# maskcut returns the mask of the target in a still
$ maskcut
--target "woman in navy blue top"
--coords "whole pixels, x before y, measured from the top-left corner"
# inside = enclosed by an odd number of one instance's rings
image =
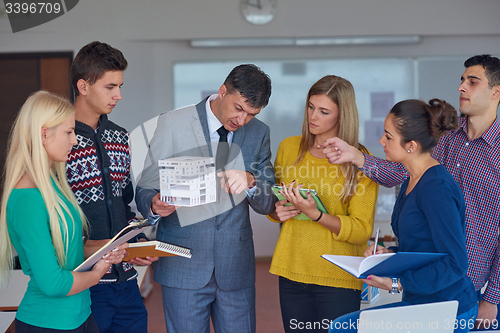
[[[458,127],[457,113],[453,107],[444,101],[434,99],[427,104],[418,100],[408,100],[397,103],[386,118],[384,126],[384,134],[380,141],[384,149],[387,160],[402,163],[409,172],[410,177],[403,183],[394,207],[391,222],[393,230],[399,241],[399,247],[388,249],[378,245],[376,253],[398,252],[415,252],[444,253],[448,255],[419,269],[406,271],[397,282],[388,277],[370,276],[364,281],[369,285],[397,293],[404,289],[402,301],[382,306],[383,308],[455,300],[459,302],[455,332],[467,332],[474,326],[478,306],[473,284],[466,274],[468,266],[465,235],[465,202],[460,188],[449,172],[431,156],[431,151],[441,136]],[[356,322],[359,317],[359,311],[337,318],[330,326],[330,332],[356,332],[348,323]],[[365,256],[373,255],[374,247],[373,243],[365,252]],[[402,317],[397,321],[405,321]]]

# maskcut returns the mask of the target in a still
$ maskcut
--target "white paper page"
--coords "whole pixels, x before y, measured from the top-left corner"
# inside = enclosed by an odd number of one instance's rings
[[[394,255],[396,253],[385,253],[383,254],[378,254],[374,255],[364,258],[363,262],[360,264],[359,269],[360,274],[358,275],[361,275],[361,273],[365,272],[375,266],[389,258],[389,257]]]
[[[322,256],[322,257],[342,268],[353,275],[357,277],[359,277],[359,267],[362,262],[364,258],[362,257],[348,256],[330,255],[326,255],[326,254]]]

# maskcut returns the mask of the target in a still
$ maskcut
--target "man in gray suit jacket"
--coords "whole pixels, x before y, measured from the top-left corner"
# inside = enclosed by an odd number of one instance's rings
[[[138,183],[136,198],[138,208],[144,216],[161,217],[156,239],[192,248],[192,258],[172,257],[161,258],[154,267],[154,280],[162,285],[162,292],[167,331],[173,333],[210,332],[210,317],[216,332],[255,332],[255,262],[252,232],[249,216],[249,205],[259,214],[268,214],[273,210],[275,201],[271,188],[275,181],[271,161],[269,127],[254,117],[267,105],[271,92],[271,82],[268,76],[254,65],[240,65],[233,69],[217,93],[197,104],[161,114],[148,153],[143,172]],[[216,175],[221,179],[216,203],[192,207],[176,207],[160,200],[158,168],[158,160],[180,156],[192,156],[215,157],[219,140],[226,137],[230,146],[228,162]]]

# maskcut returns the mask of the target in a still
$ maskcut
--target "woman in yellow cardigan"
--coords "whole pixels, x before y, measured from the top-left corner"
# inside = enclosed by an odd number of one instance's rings
[[[362,282],[320,257],[324,254],[363,256],[368,240],[372,234],[378,186],[362,174],[351,164],[331,165],[317,146],[330,137],[337,136],[364,152],[368,151],[358,143],[358,132],[359,124],[354,91],[350,82],[338,76],[328,75],[316,82],[309,91],[305,109],[302,135],[287,138],[280,143],[274,166],[277,184],[282,185],[282,194],[288,199],[276,202],[276,210],[268,216],[272,221],[282,223],[280,235],[273,257],[270,272],[280,276],[279,281],[280,300],[283,323],[286,332],[308,331],[313,332],[327,332],[329,323],[339,316],[359,309]],[[329,213],[320,212],[310,194],[304,200],[297,191],[301,187],[316,190]]]

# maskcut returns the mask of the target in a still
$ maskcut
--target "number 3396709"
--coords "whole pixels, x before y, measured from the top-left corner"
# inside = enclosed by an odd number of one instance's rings
[[[461,319],[459,320],[455,319],[454,321],[446,320],[444,321],[445,325],[445,329],[449,329],[451,325],[455,329],[459,329],[457,328],[463,329],[467,328],[471,329],[475,327],[474,326],[476,322],[474,319]],[[495,318],[493,321],[488,320],[478,319],[478,324],[482,325],[485,329],[487,329],[491,328],[496,329],[499,327],[498,322]]]
[[[28,14],[26,13],[35,14],[49,14],[53,13],[58,14],[61,10],[61,3],[54,3],[28,2],[30,3],[24,2],[26,3],[5,3],[6,13],[9,14],[13,13],[14,14],[21,14],[19,13]]]

